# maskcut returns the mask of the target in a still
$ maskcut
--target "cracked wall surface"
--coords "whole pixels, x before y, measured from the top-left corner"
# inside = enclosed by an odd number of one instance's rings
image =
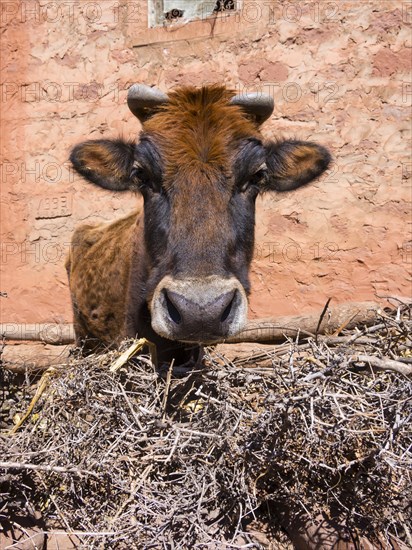
[[[1,170],[1,289],[9,298],[1,298],[2,322],[70,322],[72,317],[64,260],[73,230],[80,222],[118,219],[142,202],[131,194],[114,195],[86,184],[72,172],[67,161],[71,146],[84,139],[122,136],[133,138],[140,128],[126,106],[127,89],[132,82],[143,82],[167,90],[178,85],[223,82],[237,90],[261,90],[274,96],[276,106],[272,118],[263,125],[266,138],[292,137],[317,141],[328,146],[336,159],[331,170],[312,186],[283,196],[266,195],[258,199],[255,257],[252,268],[251,318],[291,314],[321,308],[330,296],[337,302],[374,299],[378,296],[410,296],[412,255],[411,182],[412,15],[411,2],[284,2],[244,3],[245,12],[217,22],[198,22],[199,37],[179,38],[178,33],[191,33],[190,24],[175,31],[173,23],[142,44],[146,25],[143,2],[132,4],[142,9],[136,22],[123,1],[118,4],[107,2],[58,4],[42,1],[2,2]]]

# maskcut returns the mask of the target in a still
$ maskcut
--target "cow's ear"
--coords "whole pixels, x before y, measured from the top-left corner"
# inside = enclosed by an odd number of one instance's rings
[[[103,188],[115,191],[123,191],[135,188],[135,183],[131,175],[133,166],[135,145],[131,142],[127,142],[119,139],[120,140],[92,140],[81,143],[75,146],[72,151],[70,156],[70,160],[77,172],[89,181]]]
[[[266,145],[267,158],[266,162],[268,170],[268,178],[264,190],[290,191],[308,183],[322,174],[328,167],[331,161],[331,156],[327,149],[315,143],[300,141],[291,140],[285,141],[272,142]]]

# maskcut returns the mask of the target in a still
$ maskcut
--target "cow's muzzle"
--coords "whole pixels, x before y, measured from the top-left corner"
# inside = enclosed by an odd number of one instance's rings
[[[152,318],[152,327],[158,334],[169,339],[187,342],[210,343],[222,340],[240,331],[246,323],[247,309],[247,298],[243,287],[236,278],[223,279],[215,276],[200,279],[196,278],[176,279],[166,275],[159,283],[149,304]]]

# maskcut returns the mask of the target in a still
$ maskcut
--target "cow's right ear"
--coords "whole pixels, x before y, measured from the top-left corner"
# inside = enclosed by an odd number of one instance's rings
[[[119,140],[92,140],[81,143],[75,146],[72,151],[70,156],[70,160],[77,172],[89,181],[101,187],[114,191],[123,191],[132,189],[136,187],[131,175],[134,159],[135,143]]]

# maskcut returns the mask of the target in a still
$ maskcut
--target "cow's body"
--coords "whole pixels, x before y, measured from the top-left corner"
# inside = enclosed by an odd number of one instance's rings
[[[200,344],[223,339],[241,329],[246,320],[247,298],[250,289],[248,274],[254,246],[254,208],[256,195],[262,190],[288,191],[307,183],[327,168],[330,158],[326,150],[312,143],[288,141],[263,144],[258,126],[267,115],[258,108],[236,103],[231,92],[222,87],[215,86],[200,89],[186,88],[176,91],[169,97],[161,95],[161,108],[153,108],[150,95],[130,103],[132,111],[144,122],[141,139],[135,144],[125,142],[100,140],[82,143],[74,149],[71,157],[74,167],[92,183],[117,191],[138,189],[144,197],[144,210],[109,225],[83,225],[76,230],[67,264],[74,311],[77,342],[87,342],[87,348],[117,345],[122,338],[138,336],[147,338],[158,345],[161,360],[181,362],[196,358]]]
[[[72,295],[76,335],[79,340],[88,342],[89,347],[100,343],[108,348],[119,343],[127,334],[125,313],[127,301],[127,291],[134,247],[141,234],[141,218],[139,212],[135,212],[127,217],[110,224],[82,225],[77,228],[72,239],[72,246],[66,263]],[[105,265],[104,269],[98,268]]]

